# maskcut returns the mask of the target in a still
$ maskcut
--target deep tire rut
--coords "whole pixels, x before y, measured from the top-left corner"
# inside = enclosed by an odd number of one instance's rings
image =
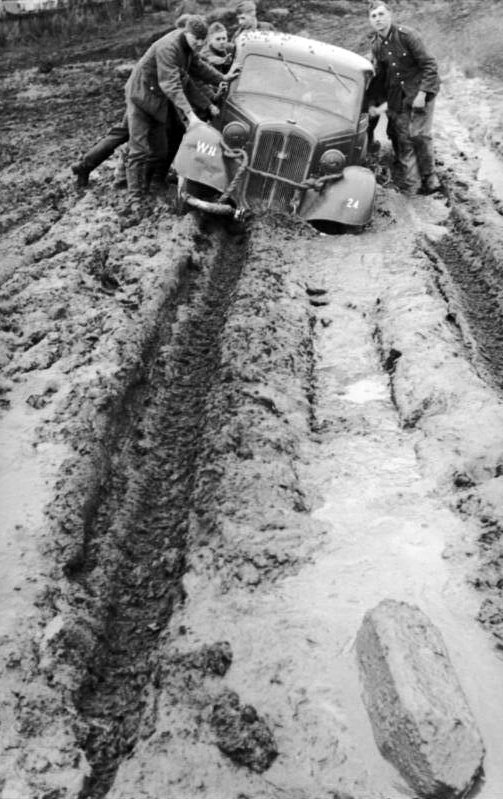
[[[496,264],[494,255],[490,252],[483,252],[480,241],[474,240],[465,229],[454,229],[453,235],[445,237],[435,245],[435,252],[440,261],[435,258],[437,271],[447,274],[458,295],[461,308],[461,316],[466,318],[468,329],[462,332],[470,348],[475,349],[480,365],[485,373],[490,376],[500,389],[503,389],[503,300],[501,292],[501,283],[500,266]],[[461,321],[457,314],[453,314],[451,321],[458,325]]]
[[[217,252],[203,256],[212,243],[202,234],[195,239],[202,259],[178,298],[175,321],[167,314],[150,371],[148,390],[143,395],[137,418],[127,428],[125,439],[119,442],[109,493],[98,509],[86,542],[84,559],[70,576],[91,596],[99,596],[104,619],[100,623],[99,643],[76,701],[78,712],[88,731],[84,747],[93,771],[80,795],[80,799],[100,799],[109,791],[118,767],[135,745],[145,704],[144,687],[149,685],[156,668],[156,645],[176,603],[184,597],[179,578],[184,574],[186,541],[192,496],[205,423],[205,403],[217,377],[220,358],[219,340],[243,262],[244,239],[231,239],[220,230]]]

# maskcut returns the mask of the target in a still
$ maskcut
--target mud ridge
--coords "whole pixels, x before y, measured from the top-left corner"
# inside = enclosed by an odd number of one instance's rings
[[[93,771],[81,793],[81,799],[97,799],[107,794],[120,761],[130,752],[136,740],[144,702],[142,689],[149,684],[156,661],[156,643],[176,603],[184,596],[179,582],[184,570],[185,543],[200,439],[205,423],[204,406],[219,364],[219,336],[226,319],[226,310],[241,269],[243,242],[235,238],[230,244],[223,233],[221,243],[210,263],[192,261],[193,274],[176,299],[176,307],[167,308],[143,370],[144,386],[135,388],[129,422],[126,418],[109,457],[110,474],[99,495],[90,503],[83,550],[77,559],[67,563],[66,572],[81,599],[79,613],[62,632],[58,644],[64,648],[69,662],[80,656],[88,659],[87,673],[77,695],[76,704],[86,735],[82,743]],[[199,239],[199,251],[204,251],[204,233]]]
[[[477,229],[476,220],[462,210],[455,207],[452,212],[451,233],[428,247],[430,260],[436,271],[448,276],[450,286],[440,291],[449,296],[449,305],[454,308],[448,319],[458,327],[474,366],[502,390],[503,386],[503,313],[501,282],[501,266],[503,254],[503,245],[501,234],[489,235],[495,231]],[[459,310],[454,307],[451,286],[455,291],[459,304]]]
[[[382,328],[377,320],[373,331],[372,336],[381,365],[384,371],[388,373],[389,381],[390,399],[400,418],[402,416],[399,402],[396,395],[396,391],[393,378],[397,362],[403,353],[392,347],[388,353],[385,348]],[[381,303],[379,297],[376,302],[376,316],[379,317]]]

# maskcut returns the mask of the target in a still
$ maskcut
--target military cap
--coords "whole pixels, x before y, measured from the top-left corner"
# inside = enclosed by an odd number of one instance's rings
[[[236,4],[235,10],[236,14],[245,13],[256,13],[256,3],[251,0],[242,0]]]

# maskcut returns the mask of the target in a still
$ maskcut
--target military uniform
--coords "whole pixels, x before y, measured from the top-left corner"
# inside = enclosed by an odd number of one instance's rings
[[[405,188],[413,188],[419,175],[424,184],[433,174],[435,169],[432,136],[434,101],[439,90],[440,84],[436,60],[427,52],[419,35],[409,27],[392,25],[385,39],[377,34],[372,39],[372,53],[376,67],[376,84],[383,87],[388,106],[388,115],[391,121],[396,143],[397,157],[402,169]],[[413,101],[419,91],[424,91],[426,95],[426,104],[424,109],[413,108]]]
[[[124,114],[120,122],[112,126],[106,135],[97,141],[85,154],[80,160],[71,166],[72,172],[77,176],[77,185],[81,188],[88,185],[89,177],[90,173],[113,154],[117,148],[124,144],[128,141],[129,137],[127,114]]]
[[[129,132],[128,187],[132,198],[140,197],[144,191],[147,168],[158,173],[166,173],[178,149],[187,121],[192,110],[187,94],[187,78],[198,79],[218,87],[223,75],[192,51],[185,37],[184,31],[176,29],[152,44],[135,67],[126,85],[126,100]]]
[[[218,93],[218,89],[202,81],[191,81],[187,93],[187,95],[197,114],[205,121],[211,121],[211,115],[209,111],[210,104],[218,103],[220,99]],[[223,75],[227,73],[230,67],[234,57],[234,48],[229,42],[224,51],[217,51],[207,42],[199,53],[199,57],[217,69]]]
[[[234,49],[231,44],[227,44],[225,50],[223,51],[216,50],[210,43],[206,43],[199,53],[200,57],[216,68],[224,75],[229,69],[234,56]]]

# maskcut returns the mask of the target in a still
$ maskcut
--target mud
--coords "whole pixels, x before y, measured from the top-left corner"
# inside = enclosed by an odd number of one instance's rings
[[[503,112],[492,79],[469,78],[447,65],[438,114],[438,160],[444,195],[404,201],[389,185],[380,186],[374,223],[363,234],[326,237],[285,217],[257,217],[245,227],[228,228],[196,216],[176,217],[169,194],[151,198],[148,216],[138,225],[123,224],[123,197],[110,186],[114,159],[93,174],[88,192],[76,193],[68,164],[122,113],[123,61],[69,61],[47,71],[19,67],[4,77],[1,170],[0,400],[2,557],[0,789],[1,799],[66,799],[193,796],[395,799],[411,791],[380,755],[362,704],[353,643],[365,612],[386,597],[419,605],[440,629],[487,749],[480,799],[494,799],[503,789],[500,749],[501,652],[503,637],[501,545],[503,450],[502,355],[499,277],[503,238],[496,168],[488,184],[478,156],[482,145],[499,164],[498,128]],[[359,13],[318,3],[305,14],[292,3],[287,24],[357,46],[362,31]],[[384,136],[378,174],[386,176],[390,156]],[[476,102],[481,114],[463,113]]]

